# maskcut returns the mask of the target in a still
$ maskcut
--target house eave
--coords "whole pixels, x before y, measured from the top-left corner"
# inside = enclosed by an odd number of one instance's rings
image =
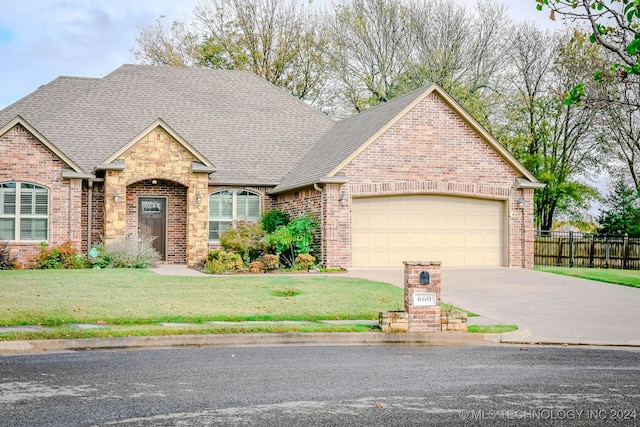
[[[537,182],[533,182],[526,178],[516,178],[515,181],[514,188],[517,189],[541,189],[546,187],[546,184]]]
[[[123,160],[115,160],[115,161],[108,163],[104,163],[99,165],[95,167],[94,171],[124,171],[125,169],[125,161]]]
[[[307,187],[313,186],[315,184],[335,184],[342,185],[347,183],[348,179],[343,175],[336,176],[329,176],[323,177],[319,179],[310,180],[299,184],[296,184],[280,188],[275,188],[269,191],[268,190],[268,194],[276,195]]]
[[[216,172],[217,169],[215,167],[206,165],[202,163],[198,162],[192,162],[191,165],[191,172],[194,173],[212,173]]]
[[[64,167],[61,171],[61,177],[64,179],[84,179],[91,180],[96,178],[95,174],[80,173],[71,169],[65,168]]]
[[[216,181],[215,177],[209,179],[208,184],[212,186],[247,187],[274,187],[278,185],[278,183],[263,181],[265,182],[257,181],[235,180]]]

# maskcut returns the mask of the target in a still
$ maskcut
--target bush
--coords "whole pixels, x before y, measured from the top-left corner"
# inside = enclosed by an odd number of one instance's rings
[[[287,226],[280,226],[272,233],[268,234],[265,238],[265,244],[267,249],[280,255],[280,259],[288,268],[293,268],[295,264],[295,257],[301,254],[307,254],[313,251],[314,232],[318,227],[317,220],[309,213],[291,221]]]
[[[299,269],[300,270],[309,271],[315,264],[315,257],[309,254],[301,254],[296,257],[295,262],[295,268]]]
[[[220,242],[224,249],[234,251],[240,255],[245,263],[248,264],[253,260],[257,259],[263,249],[263,240],[265,234],[261,224],[244,222],[240,222],[236,227],[225,230],[220,237]]]
[[[0,241],[0,270],[9,270],[14,268],[17,260],[17,256],[11,254],[11,250],[7,241]]]
[[[270,271],[277,270],[279,267],[279,259],[278,255],[274,254],[265,254],[260,257],[260,261],[263,263],[265,271]]]
[[[289,214],[279,210],[273,210],[263,214],[261,221],[262,226],[263,230],[267,233],[271,233],[275,232],[278,227],[288,225],[290,221],[290,217]]]
[[[87,262],[82,256],[78,254],[77,250],[71,246],[71,244],[68,240],[57,247],[49,248],[46,242],[41,242],[41,250],[36,259],[36,268],[41,269],[79,269],[87,267]]]
[[[259,261],[254,261],[249,264],[249,269],[251,273],[263,273],[265,270],[265,266],[263,262]]]
[[[244,265],[241,256],[237,253],[221,251],[221,250],[210,251],[207,257],[207,261],[204,266],[203,270],[208,273],[217,274],[235,272],[241,271]]]
[[[151,244],[155,237],[150,237],[142,235],[137,240],[131,239],[121,239],[103,246],[98,246],[98,256],[90,261],[92,266],[97,267],[128,268],[148,268],[154,266],[160,260],[160,256]]]

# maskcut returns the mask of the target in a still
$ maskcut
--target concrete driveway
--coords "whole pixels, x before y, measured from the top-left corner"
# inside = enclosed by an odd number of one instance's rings
[[[442,270],[442,301],[469,310],[489,319],[489,323],[519,325],[520,331],[516,341],[534,343],[558,343],[604,345],[631,345],[640,346],[640,289],[563,276],[554,274],[516,268],[444,268]],[[403,269],[351,269],[347,276],[365,278],[403,286]]]

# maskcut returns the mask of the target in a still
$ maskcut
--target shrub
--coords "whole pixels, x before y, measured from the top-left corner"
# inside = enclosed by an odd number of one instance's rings
[[[292,268],[295,264],[295,257],[301,254],[307,254],[313,251],[314,232],[318,226],[317,220],[311,214],[307,214],[293,220],[286,226],[280,226],[272,233],[268,234],[265,238],[265,245],[268,250],[280,255],[280,259],[287,267]]]
[[[221,251],[220,249],[209,253],[207,257],[207,261],[204,266],[203,270],[208,273],[217,274],[235,272],[241,271],[244,265],[241,256],[237,253]]]
[[[279,267],[279,259],[278,255],[274,254],[263,254],[260,258],[260,259],[263,264],[266,271],[270,271],[277,270]]]
[[[41,242],[41,249],[36,259],[36,268],[41,269],[78,269],[87,267],[87,262],[82,256],[78,254],[77,250],[71,246],[71,244],[68,240],[57,247],[49,248],[46,242]]]
[[[288,225],[290,221],[290,217],[289,214],[279,210],[272,210],[264,213],[261,219],[262,229],[267,233],[271,233],[275,232],[278,227]]]
[[[11,254],[11,250],[7,241],[0,241],[0,270],[9,270],[14,268],[17,260],[17,256]]]
[[[315,261],[315,257],[309,254],[301,254],[296,257],[295,262],[295,266],[297,269],[307,271],[314,266]]]
[[[244,222],[240,222],[236,227],[225,230],[220,237],[220,242],[224,249],[234,251],[240,255],[245,263],[248,264],[259,256],[263,248],[264,231],[261,224]]]
[[[249,264],[249,269],[251,273],[263,273],[265,270],[265,266],[263,262],[259,261],[254,261]]]
[[[98,247],[98,256],[90,261],[92,266],[99,267],[126,268],[148,268],[154,266],[160,260],[160,256],[152,245],[152,241],[156,238],[142,235],[137,240],[131,239],[120,239],[109,244]]]

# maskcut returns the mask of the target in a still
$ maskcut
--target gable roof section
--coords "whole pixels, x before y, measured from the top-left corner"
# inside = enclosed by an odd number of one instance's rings
[[[17,116],[0,128],[0,136],[2,136],[17,125],[21,125],[39,141],[52,152],[70,167],[75,173],[83,175],[83,170],[72,160],[39,132],[21,116]]]
[[[130,141],[105,160],[102,166],[110,164],[140,141],[144,137],[158,127],[160,127],[165,130],[168,134],[188,151],[193,157],[201,162],[205,167],[214,168],[213,164],[177,133],[161,119],[158,119],[147,127]]]
[[[416,90],[394,100],[339,122],[322,137],[320,141],[284,180],[270,192],[275,194],[318,183],[328,182],[337,178],[344,167],[398,121],[416,105],[433,92],[437,95],[502,157],[506,163],[529,181],[536,183],[536,179],[496,140],[447,93],[439,85],[433,84],[427,88]]]
[[[99,83],[100,79],[95,78],[69,77],[61,76],[47,84],[40,86],[37,90],[26,96],[0,111],[0,127],[19,115],[25,119],[35,127],[39,128],[40,122],[58,110],[63,108],[70,102]]]
[[[167,67],[136,65],[124,65],[101,79],[59,78],[1,112],[0,119],[17,111],[25,111],[37,120],[37,127],[44,136],[87,172],[111,159],[118,151],[136,139],[140,132],[159,118],[179,136],[182,144],[219,168],[209,179],[218,184],[249,183],[254,185],[279,182],[335,122],[325,115],[250,72],[179,67]]]

